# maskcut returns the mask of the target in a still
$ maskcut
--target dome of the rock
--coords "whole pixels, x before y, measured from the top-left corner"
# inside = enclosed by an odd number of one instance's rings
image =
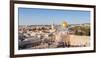
[[[65,27],[64,28],[68,26],[68,23],[65,21],[63,21],[61,25],[63,26],[61,27]]]

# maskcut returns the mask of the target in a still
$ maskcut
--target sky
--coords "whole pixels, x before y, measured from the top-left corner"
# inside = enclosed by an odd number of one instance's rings
[[[19,25],[39,25],[44,24],[42,25],[51,24],[60,24],[64,21],[65,21],[69,24],[74,24],[89,23],[90,21],[90,11],[86,11],[80,10],[82,11],[78,10],[63,10],[59,9],[61,10],[57,9],[46,9],[32,8],[18,8],[18,15]]]

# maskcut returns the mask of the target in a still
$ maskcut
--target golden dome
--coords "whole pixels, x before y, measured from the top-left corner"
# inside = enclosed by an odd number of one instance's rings
[[[61,25],[63,26],[61,27],[65,27],[64,28],[68,26],[68,23],[65,21],[63,21]]]

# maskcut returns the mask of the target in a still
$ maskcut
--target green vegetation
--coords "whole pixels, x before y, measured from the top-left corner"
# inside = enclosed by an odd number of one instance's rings
[[[76,35],[83,35],[90,36],[90,26],[76,26],[69,29],[75,32],[73,33]]]

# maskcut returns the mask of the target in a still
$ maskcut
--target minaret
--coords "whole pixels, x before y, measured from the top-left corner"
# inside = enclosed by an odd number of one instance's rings
[[[51,32],[55,32],[56,30],[53,22],[51,25]]]
[[[54,29],[54,24],[52,22],[51,28]]]

